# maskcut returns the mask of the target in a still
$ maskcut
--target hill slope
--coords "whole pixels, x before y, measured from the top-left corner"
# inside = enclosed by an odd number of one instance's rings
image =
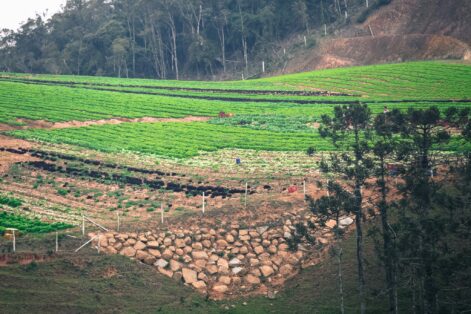
[[[284,69],[275,73],[288,73],[338,67],[418,60],[457,59],[470,59],[471,27],[471,2],[464,0],[453,1],[439,0],[424,1],[420,0],[393,0],[390,4],[382,7],[373,13],[364,23],[355,25],[347,24],[340,28],[335,30],[336,38],[329,37],[320,41],[318,45],[311,50],[302,53],[289,61]]]

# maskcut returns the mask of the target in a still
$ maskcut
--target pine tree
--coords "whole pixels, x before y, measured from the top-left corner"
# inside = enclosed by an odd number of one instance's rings
[[[326,172],[338,175],[349,187],[353,194],[352,211],[355,215],[356,231],[356,250],[358,277],[358,285],[360,301],[360,309],[361,313],[365,313],[366,309],[365,292],[365,278],[364,263],[363,240],[363,222],[364,218],[363,207],[363,196],[362,191],[366,184],[366,180],[370,177],[373,164],[372,158],[368,156],[372,149],[370,143],[371,133],[373,128],[371,116],[371,112],[368,106],[360,103],[335,107],[333,116],[322,115],[322,122],[319,130],[321,137],[330,138],[335,146],[345,153],[333,153],[330,157],[330,161],[323,161],[321,168]]]

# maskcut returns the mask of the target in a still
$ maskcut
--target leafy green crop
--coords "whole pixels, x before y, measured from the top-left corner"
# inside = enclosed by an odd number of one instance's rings
[[[22,216],[6,213],[8,212],[0,212],[0,234],[3,234],[6,228],[15,228],[25,233],[47,233],[55,231],[60,230],[68,229],[73,227],[72,225],[64,223],[51,223],[53,224],[43,222],[37,219],[30,219]]]
[[[15,208],[16,208],[22,205],[22,201],[20,199],[8,197],[6,196],[0,195],[0,204],[9,206]]]

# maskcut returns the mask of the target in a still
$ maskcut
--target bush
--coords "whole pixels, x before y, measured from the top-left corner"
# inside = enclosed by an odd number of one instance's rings
[[[306,152],[308,156],[313,156],[316,152],[315,148],[313,147],[309,147]]]

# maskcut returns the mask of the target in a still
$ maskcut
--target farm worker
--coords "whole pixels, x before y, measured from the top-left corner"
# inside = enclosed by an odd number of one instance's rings
[[[236,164],[239,165],[241,164],[241,160],[238,156],[236,159]]]

